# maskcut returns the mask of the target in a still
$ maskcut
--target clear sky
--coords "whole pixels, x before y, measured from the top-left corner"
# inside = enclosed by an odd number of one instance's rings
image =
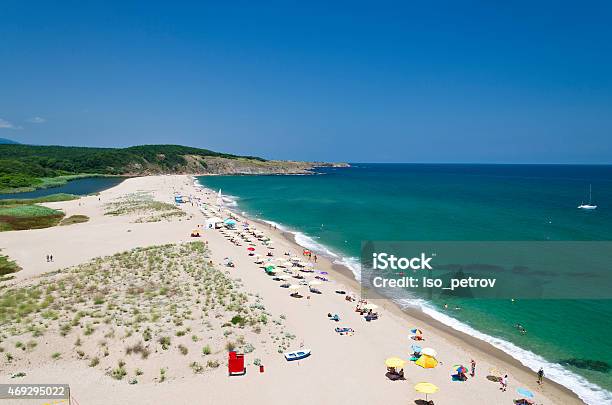
[[[0,5],[0,136],[26,143],[101,146],[125,146],[149,143],[176,143],[268,158],[373,162],[467,162],[612,163],[612,1],[501,2],[497,1],[362,1],[207,2],[199,1],[51,1],[1,0]]]

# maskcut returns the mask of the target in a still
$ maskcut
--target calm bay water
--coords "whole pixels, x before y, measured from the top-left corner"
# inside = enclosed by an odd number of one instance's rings
[[[125,178],[117,177],[93,177],[73,180],[68,182],[64,185],[57,187],[48,188],[44,189],[40,189],[30,192],[11,194],[0,194],[0,199],[16,199],[35,198],[58,193],[64,193],[78,195],[84,195],[99,192],[112,187],[122,182]]]
[[[612,166],[536,165],[409,165],[358,164],[348,169],[321,169],[322,176],[229,176],[199,177],[204,186],[223,190],[223,194],[237,197],[238,209],[250,215],[282,224],[347,259],[358,257],[361,240],[517,240],[524,241],[567,240],[571,241],[612,240]],[[462,306],[460,311],[442,310],[440,302],[427,303],[428,313],[449,324],[488,340],[532,367],[543,365],[549,376],[576,391],[589,403],[612,403],[612,370],[605,368],[612,364],[612,300],[519,300],[513,303],[508,300],[465,300],[449,304]],[[588,213],[575,207],[588,197],[589,183],[593,188],[593,201],[600,207]],[[518,321],[528,330],[526,335],[519,334],[514,326]]]

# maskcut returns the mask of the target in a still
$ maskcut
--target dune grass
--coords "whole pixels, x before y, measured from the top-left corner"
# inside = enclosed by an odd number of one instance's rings
[[[172,204],[167,203],[154,200],[152,194],[147,192],[138,192],[129,194],[107,204],[106,207],[105,215],[119,216],[122,215],[138,215],[134,222],[152,222],[169,221],[175,218],[185,217],[187,215],[184,211]]]
[[[11,353],[11,370],[24,369],[33,358],[56,362],[78,360],[108,376],[127,384],[138,376],[138,382],[157,383],[202,372],[217,372],[227,357],[226,350],[239,350],[245,353],[261,350],[271,353],[289,346],[294,337],[287,335],[281,317],[277,323],[266,320],[276,318],[266,310],[260,297],[245,292],[241,281],[232,279],[229,272],[211,266],[209,253],[201,241],[135,249],[42,276],[21,286],[11,286],[0,291],[0,342],[5,347],[20,347],[19,354]],[[170,375],[164,372],[172,362],[182,364],[183,368],[172,367]],[[37,339],[44,335],[44,344],[36,344]],[[24,342],[30,342],[23,351]]]

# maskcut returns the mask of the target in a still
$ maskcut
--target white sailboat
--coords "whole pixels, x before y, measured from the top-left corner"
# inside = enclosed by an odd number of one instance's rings
[[[217,199],[218,204],[222,205],[235,203],[234,202],[234,200],[232,198],[223,196],[221,190],[222,189],[219,189]]]
[[[582,203],[576,208],[580,209],[589,210],[593,210],[597,208],[597,205],[593,205],[592,202],[592,187],[593,186],[589,185],[589,203],[587,204]]]

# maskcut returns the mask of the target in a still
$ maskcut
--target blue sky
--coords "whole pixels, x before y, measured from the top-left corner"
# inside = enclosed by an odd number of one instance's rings
[[[277,159],[340,160],[370,162],[465,162],[612,163],[612,3],[604,1],[576,2],[361,2],[357,1],[261,2],[208,2],[49,1],[4,0],[0,5],[0,136],[26,143],[101,146],[125,146],[148,143],[175,143]]]

